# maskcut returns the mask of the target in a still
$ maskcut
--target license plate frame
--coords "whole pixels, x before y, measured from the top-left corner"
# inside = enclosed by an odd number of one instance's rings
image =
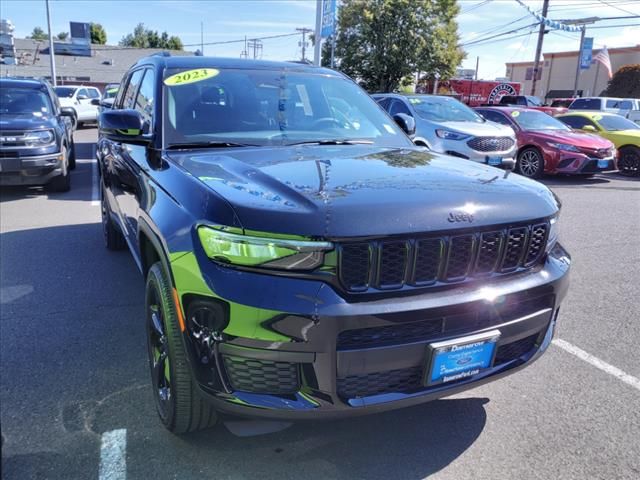
[[[610,159],[598,159],[597,162],[597,167],[600,169],[604,169],[609,168],[610,163]]]
[[[445,341],[432,343],[427,346],[427,365],[424,382],[427,386],[431,386],[443,384],[477,375],[493,366],[499,340],[501,334],[499,330],[491,330],[491,331],[464,337],[460,337]]]

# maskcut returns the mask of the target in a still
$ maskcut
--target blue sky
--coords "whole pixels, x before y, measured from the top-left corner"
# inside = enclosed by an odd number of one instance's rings
[[[315,0],[242,0],[176,1],[142,0],[136,1],[114,0],[109,1],[51,0],[52,28],[55,33],[68,30],[69,21],[99,22],[106,28],[109,44],[115,44],[141,21],[148,28],[180,36],[185,44],[198,44],[200,40],[200,21],[204,22],[204,43],[274,35],[292,33],[299,27],[313,28],[315,21]],[[513,0],[459,0],[462,12],[458,18],[462,44],[476,41],[489,35],[529,25],[534,22],[533,17],[528,17],[525,9]],[[475,68],[476,56],[480,56],[480,77],[491,78],[504,75],[505,62],[533,60],[537,30],[532,27],[514,33],[499,41],[465,46],[468,56],[462,65],[467,68]],[[640,15],[640,0],[551,0],[550,16],[555,19]],[[16,37],[23,37],[29,34],[36,25],[46,29],[45,0],[2,0],[0,13],[2,18],[11,19],[16,27]],[[595,47],[607,46],[612,47],[640,44],[640,19],[600,21],[594,27],[634,24],[633,26],[587,30],[589,36],[595,36]],[[300,57],[299,36],[263,40],[263,59],[291,59]],[[544,52],[578,49],[579,33],[554,32],[545,36]],[[243,43],[205,46],[205,55],[238,57],[243,49]],[[541,9],[543,0],[528,0],[527,4],[536,11]],[[187,47],[193,50],[199,47]]]

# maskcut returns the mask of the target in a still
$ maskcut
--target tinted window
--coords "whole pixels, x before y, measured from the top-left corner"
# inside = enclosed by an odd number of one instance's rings
[[[527,96],[526,98],[527,100],[529,105],[536,106],[542,106],[542,102],[541,101],[538,97],[532,96]]]
[[[96,98],[100,98],[100,94],[98,90],[96,89],[91,88],[87,90],[89,98],[93,99]]]
[[[400,113],[408,115],[411,115],[409,108],[405,105],[403,101],[397,99],[393,99],[390,106],[389,111],[390,115],[394,115]]]
[[[383,108],[388,111],[389,109],[390,99],[388,98],[378,98],[380,99],[376,99],[376,100],[382,107]]]
[[[435,122],[442,122],[453,121],[482,123],[484,120],[480,115],[459,101],[454,98],[423,95],[425,96],[421,96],[409,97],[408,99],[419,116],[427,120]]]
[[[585,125],[590,125],[595,127],[595,124],[585,117],[579,116],[569,116],[565,117],[557,118],[564,123],[575,129],[582,129]]]
[[[89,95],[87,91],[88,90],[83,88],[78,91],[76,98],[81,96],[88,97],[89,97]]]
[[[338,76],[319,74],[291,69],[253,70],[246,69],[200,69],[191,71],[169,69],[165,71],[164,87],[164,145],[184,143],[202,143],[218,141],[257,145],[280,145],[327,140],[358,140],[384,146],[394,147],[411,145],[410,141],[380,109],[369,95],[351,81]],[[192,75],[205,76],[193,82]]]
[[[509,126],[512,126],[510,121],[501,113],[489,110],[478,110],[479,113],[486,119],[490,121],[498,123]]]
[[[627,110],[631,110],[633,107],[633,103],[629,100],[623,100],[619,102],[618,107],[618,108]]]
[[[145,120],[151,125],[152,123],[154,103],[154,93],[155,75],[153,71],[149,69],[147,69],[140,87],[139,92],[136,98],[135,109],[140,112]]]
[[[542,130],[570,130],[565,124],[545,113],[534,110],[523,110],[521,111],[512,111],[511,116],[516,123],[524,130],[533,130],[537,131]]]
[[[135,100],[138,88],[142,79],[143,73],[144,75],[144,70],[137,70],[131,76],[125,92],[124,97],[122,101],[122,108],[129,109],[135,108]]]
[[[569,109],[590,110],[601,110],[601,99],[575,99],[569,107]]]
[[[569,106],[572,102],[572,100],[555,100],[551,103],[551,107],[569,107]]]
[[[66,87],[58,87],[54,88],[56,95],[61,98],[69,98],[73,97],[74,94],[77,89],[76,88]]]
[[[629,120],[625,118],[618,115],[603,115],[602,118],[596,118],[601,127],[608,131],[629,130],[640,130],[640,126]]]
[[[6,87],[0,88],[0,114],[30,114],[35,117],[52,114],[52,107],[48,97],[45,93],[39,90],[26,88]]]

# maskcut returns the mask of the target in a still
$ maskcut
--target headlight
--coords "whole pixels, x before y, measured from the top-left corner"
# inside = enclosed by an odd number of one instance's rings
[[[23,138],[24,142],[26,146],[41,146],[51,144],[55,138],[53,130],[40,130],[34,131],[26,132]]]
[[[550,219],[550,226],[548,238],[546,248],[546,252],[550,252],[553,248],[557,242],[559,238],[559,234],[558,221],[560,212],[559,212]]]
[[[547,143],[553,148],[555,148],[564,151],[576,152],[580,152],[579,148],[575,147],[574,145],[559,143]]]
[[[324,258],[324,252],[333,249],[333,244],[329,242],[312,241],[283,238],[275,238],[237,234],[210,227],[203,226],[198,229],[199,238],[206,253],[211,259],[223,263],[236,265],[291,270],[310,270],[322,265]]]
[[[436,135],[441,138],[451,140],[462,140],[466,139],[470,137],[470,135],[460,133],[452,131],[440,129],[436,129]]]

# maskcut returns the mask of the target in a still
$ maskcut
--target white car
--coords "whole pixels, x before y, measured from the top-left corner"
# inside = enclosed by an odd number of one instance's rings
[[[61,106],[66,107],[70,107],[74,109],[76,113],[76,119],[77,125],[88,123],[97,122],[99,107],[91,103],[93,99],[101,99],[100,91],[94,87],[74,85],[66,85],[64,86],[59,86],[54,89],[59,99]]]
[[[393,117],[399,114],[413,117],[416,125],[414,143],[427,147],[431,150],[453,156],[507,169],[514,169],[517,144],[514,130],[508,126],[488,121],[464,104],[452,97],[432,95],[373,94],[373,98]]]

